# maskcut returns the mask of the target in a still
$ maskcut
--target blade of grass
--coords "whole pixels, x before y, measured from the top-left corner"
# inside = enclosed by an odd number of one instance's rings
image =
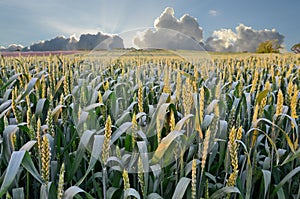
[[[104,136],[102,135],[95,135],[94,138],[94,142],[91,156],[88,168],[87,169],[84,176],[76,183],[76,186],[80,186],[80,185],[84,180],[90,172],[94,167],[96,163],[99,159],[102,151],[102,148],[104,140]]]
[[[184,177],[182,177],[179,181],[175,189],[174,193],[172,197],[172,199],[182,199],[190,182],[191,180],[191,179]]]
[[[77,194],[82,193],[84,193],[86,198],[88,199],[92,199],[95,197],[93,197],[88,193],[79,187],[77,186],[72,186],[70,187],[64,192],[63,199],[67,199],[74,198]]]
[[[218,190],[213,194],[210,197],[210,199],[215,199],[224,198],[227,194],[232,193],[236,193],[240,194],[240,192],[238,188],[234,187],[224,187]]]

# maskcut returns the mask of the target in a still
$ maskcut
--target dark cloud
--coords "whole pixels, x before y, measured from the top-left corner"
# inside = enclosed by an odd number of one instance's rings
[[[31,45],[30,48],[31,51],[50,51],[67,50],[76,50],[78,41],[74,38],[73,37],[69,38],[66,38],[62,36],[58,36],[50,40],[44,41],[37,43]]]
[[[194,18],[186,14],[179,19],[174,16],[174,8],[167,7],[161,15],[155,20],[154,25],[155,29],[153,30],[149,29],[141,33],[137,34],[134,40],[134,44],[141,48],[152,48],[175,49],[198,50],[202,50],[201,45],[203,37],[203,33],[202,29],[199,25],[196,18]]]
[[[7,52],[20,51],[24,49],[25,48],[21,45],[16,44],[13,44],[9,45],[6,49],[4,46],[0,46],[0,51],[9,51]]]
[[[108,49],[106,50],[117,48],[124,48],[123,41],[120,37],[113,35],[108,35],[98,32],[100,33],[94,34],[82,34],[80,37],[79,41],[74,38],[75,37],[66,38],[63,36],[56,37],[50,40],[44,41],[42,41],[38,43],[33,44],[28,48],[32,51],[57,51],[61,50],[65,51],[70,50],[83,50],[104,49]]]
[[[99,32],[99,33],[95,35],[91,34],[85,34],[81,35],[79,40],[78,43],[78,49],[82,50],[82,49],[86,50],[99,49],[109,49],[120,48],[124,48],[123,41],[119,36],[113,35],[107,35]]]

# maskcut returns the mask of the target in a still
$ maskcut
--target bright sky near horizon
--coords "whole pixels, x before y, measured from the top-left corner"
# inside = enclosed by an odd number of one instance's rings
[[[99,31],[111,34],[116,34],[143,27],[152,27],[156,18],[159,17],[166,7],[172,7],[175,12],[175,17],[179,18],[185,14],[197,18],[199,25],[203,30],[203,36],[205,40],[212,35],[213,31],[222,29],[231,29],[234,31],[239,24],[243,24],[257,30],[274,29],[284,36],[284,44],[289,51],[293,44],[300,42],[299,10],[300,6],[300,0],[254,0],[250,1],[232,0],[220,1],[222,0],[116,0],[90,0],[86,1],[74,0],[45,0],[41,1],[37,0],[28,0],[24,1],[14,0],[0,0],[0,46],[7,46],[10,44],[20,44],[27,46],[35,42],[42,40],[47,40],[55,37],[61,35],[68,37],[75,34],[78,38],[83,33],[95,33]]]

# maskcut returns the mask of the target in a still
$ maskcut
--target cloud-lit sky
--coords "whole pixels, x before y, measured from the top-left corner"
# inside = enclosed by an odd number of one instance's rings
[[[299,10],[300,4],[300,0],[254,0],[250,1],[232,0],[220,1],[222,0],[117,0],[89,0],[85,1],[73,0],[45,0],[41,1],[37,0],[0,0],[0,46],[7,46],[12,43],[19,44],[26,46],[38,41],[50,39],[60,35],[69,36],[75,34],[78,38],[81,33],[95,33],[99,31],[115,34],[143,27],[153,27],[154,21],[164,10],[168,6],[174,8],[176,17],[179,18],[186,13],[196,18],[199,24],[203,29],[203,35],[206,40],[214,31],[222,28],[229,29],[233,29],[241,23],[256,29],[275,29],[285,37],[284,43],[289,50],[293,44],[300,42]]]

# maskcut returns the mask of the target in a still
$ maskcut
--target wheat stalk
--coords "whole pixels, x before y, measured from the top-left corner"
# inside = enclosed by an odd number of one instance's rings
[[[41,97],[44,98],[46,98],[47,88],[45,77],[43,74],[41,81],[42,89],[42,93]]]
[[[260,103],[259,113],[259,117],[262,117],[264,109],[267,103],[267,98],[268,100],[267,96],[263,98]]]
[[[190,79],[187,79],[186,83],[187,84],[183,85],[183,90],[186,92],[182,92],[183,103],[184,113],[185,116],[189,114],[190,114],[191,108],[193,103],[192,88],[190,83]]]
[[[210,128],[208,128],[205,134],[204,143],[203,142],[202,158],[201,164],[202,172],[203,172],[205,167],[206,161],[207,156],[210,143],[210,141],[211,133]]]
[[[297,113],[298,98],[298,94],[299,92],[297,88],[297,85],[294,85],[293,94],[292,96],[291,94],[291,100],[290,104],[291,110],[291,117],[295,119],[298,118]]]
[[[138,164],[138,180],[140,184],[142,194],[145,198],[146,195],[144,194],[146,194],[144,190],[145,188],[144,176],[143,165],[141,157],[139,155]]]
[[[64,187],[64,176],[65,168],[65,164],[63,163],[60,170],[59,179],[57,193],[57,197],[58,199],[62,199],[63,197],[64,189],[63,185]]]
[[[253,127],[256,128],[257,126],[257,122],[256,124],[259,110],[259,105],[257,104],[254,109],[253,117],[252,122]],[[258,131],[255,129],[253,133],[252,142],[252,147],[253,147],[256,141],[258,135]]]
[[[289,81],[287,89],[287,92],[285,98],[287,104],[289,104],[290,100],[292,99],[293,93],[293,88],[294,86],[292,81]]]
[[[176,81],[176,100],[179,100],[181,95],[181,84],[182,80],[181,79],[181,75],[179,71],[179,67],[178,69]]]
[[[109,88],[109,84],[108,79],[103,85],[103,88],[106,92]]]
[[[103,163],[106,164],[107,160],[109,156],[110,144],[111,136],[112,132],[111,127],[112,123],[110,115],[107,118],[105,125],[105,131],[104,136],[105,136],[103,145],[102,158]]]
[[[54,137],[55,135],[54,127],[53,122],[53,118],[52,111],[49,109],[47,113],[46,124],[47,122],[48,129],[48,133]]]
[[[165,67],[164,74],[164,83],[163,92],[165,93],[169,93],[169,94],[171,93],[170,82],[170,77],[169,73],[167,69],[167,67]]]
[[[124,189],[125,191],[130,188],[130,185],[128,173],[125,168],[123,171],[122,177],[123,175],[123,181]]]
[[[138,106],[139,112],[143,112],[143,92],[141,83],[139,83],[138,94]]]
[[[193,88],[193,92],[196,93],[198,92],[197,83],[199,76],[198,78],[199,73],[198,75],[198,69],[195,65],[194,68],[194,75]]]
[[[191,191],[191,197],[192,199],[196,199],[196,182],[197,184],[196,179],[197,176],[196,175],[197,164],[196,159],[193,159],[192,162],[192,179],[191,188],[192,186]]]
[[[22,122],[22,114],[20,110],[18,108],[16,104],[17,88],[16,86],[15,88],[12,92],[12,101],[11,105],[13,112],[15,116],[16,122],[18,123]]]
[[[136,143],[136,138],[137,134],[136,132],[138,129],[138,125],[135,112],[134,111],[132,118],[132,124],[131,128],[132,130],[131,139],[132,137],[131,143],[133,149]]]
[[[103,100],[102,95],[100,91],[98,91],[98,103],[103,104]]]
[[[280,115],[282,113],[284,100],[283,95],[281,90],[279,89],[277,96],[277,100],[276,111],[275,115],[277,118],[279,114]]]
[[[204,117],[204,102],[205,104],[204,100],[205,98],[204,94],[205,96],[204,89],[203,85],[200,89],[200,98],[199,107],[199,111],[200,123],[202,124]]]
[[[170,114],[170,119],[169,124],[170,128],[170,132],[174,131],[176,123],[175,118],[174,112],[173,109],[171,109]]]
[[[230,156],[232,169],[233,169],[232,172],[229,177],[227,184],[227,186],[235,186],[238,172],[238,151],[239,145],[237,142],[238,139],[239,141],[242,137],[242,127],[239,127],[239,128],[237,131],[234,126],[230,131],[229,135],[228,148]],[[230,196],[229,194],[228,196]]]
[[[271,86],[269,80],[267,80],[265,84],[265,90],[271,91]]]
[[[254,77],[252,81],[252,86],[250,92],[250,93],[254,93],[256,90],[257,83],[259,78],[259,72],[255,70]]]
[[[49,182],[50,166],[50,156],[51,158],[50,146],[48,137],[45,134],[42,138],[41,149],[41,160],[42,164],[41,171],[43,180],[47,183]]]

